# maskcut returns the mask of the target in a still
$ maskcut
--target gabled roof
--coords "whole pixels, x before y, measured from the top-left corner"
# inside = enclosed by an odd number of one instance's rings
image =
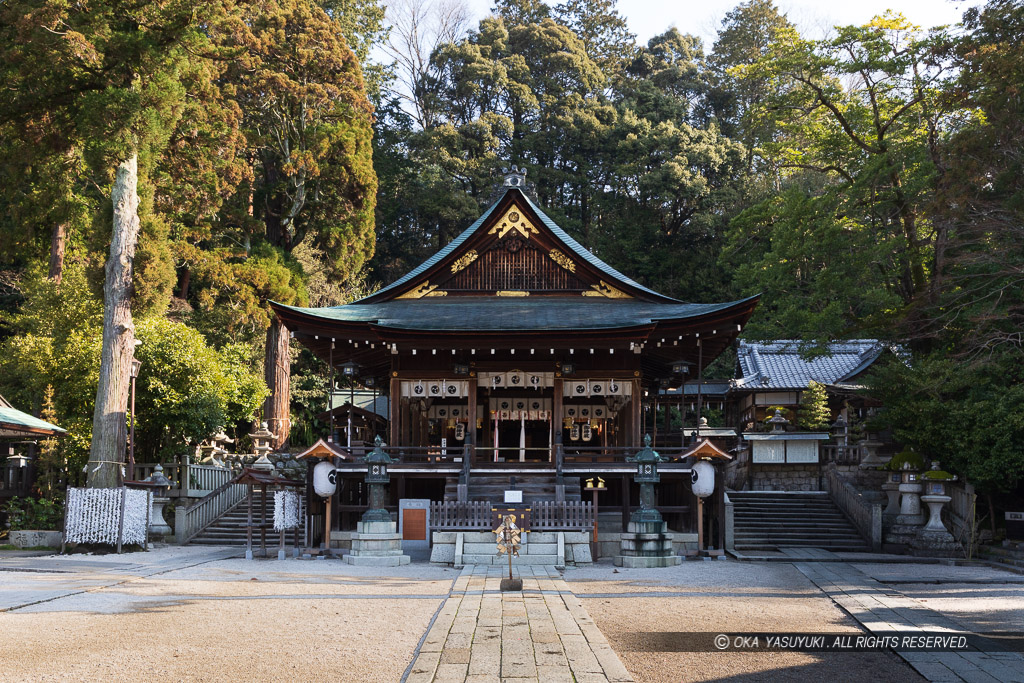
[[[16,409],[0,395],[0,437],[22,437],[49,436],[66,433],[64,429]]]
[[[564,249],[566,257],[571,261],[592,269],[601,279],[611,285],[614,291],[619,290],[640,295],[644,299],[679,304],[677,300],[654,291],[636,282],[614,269],[577,242],[563,230],[548,216],[518,187],[508,186],[506,190],[475,222],[449,243],[417,267],[387,286],[368,296],[354,302],[354,304],[379,303],[390,300],[416,289],[417,284],[428,280],[431,274],[441,271],[441,266],[457,262],[468,251],[468,244],[483,232],[493,232],[493,225],[507,215],[511,207],[532,215],[549,232],[547,236]],[[473,251],[471,259],[477,258]]]
[[[743,390],[801,390],[806,388],[811,380],[823,384],[839,384],[848,382],[868,368],[879,356],[885,347],[876,339],[859,339],[828,343],[826,354],[807,359],[801,355],[801,348],[804,343],[798,340],[780,340],[764,343],[739,341],[738,358],[741,376],[736,380],[736,388]]]
[[[561,297],[511,298],[499,302],[489,297],[447,297],[409,300],[396,300],[369,304],[357,303],[327,308],[303,308],[275,304],[276,309],[288,310],[326,320],[350,323],[372,323],[382,328],[406,330],[461,330],[477,332],[493,331],[497,332],[544,329],[549,330],[596,330],[649,325],[658,321],[690,318],[722,311],[754,301],[756,297],[731,302],[711,304],[661,304],[634,300],[615,300]]]

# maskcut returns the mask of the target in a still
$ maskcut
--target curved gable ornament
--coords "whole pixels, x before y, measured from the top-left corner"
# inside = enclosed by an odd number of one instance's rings
[[[527,239],[533,234],[538,234],[539,230],[521,213],[517,207],[513,206],[502,218],[495,223],[487,234],[496,234],[498,239],[502,239],[508,234],[513,231],[518,233]]]
[[[583,292],[581,296],[588,297],[604,297],[614,299],[628,299],[634,297],[610,285],[602,279],[598,284],[592,285],[591,289]]]

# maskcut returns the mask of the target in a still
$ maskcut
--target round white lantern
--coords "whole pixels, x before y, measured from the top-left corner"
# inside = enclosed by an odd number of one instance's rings
[[[715,473],[713,465],[709,462],[705,460],[699,460],[692,468],[692,490],[695,495],[701,498],[708,497],[713,493],[715,485]]]
[[[313,487],[316,494],[321,497],[326,498],[332,496],[336,491],[336,480],[335,467],[329,462],[323,461],[314,466],[313,477]]]

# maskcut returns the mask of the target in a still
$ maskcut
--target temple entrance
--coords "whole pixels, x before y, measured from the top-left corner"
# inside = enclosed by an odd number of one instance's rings
[[[549,420],[530,420],[501,420],[497,421],[498,441],[499,446],[497,456],[499,462],[551,462],[551,425]]]

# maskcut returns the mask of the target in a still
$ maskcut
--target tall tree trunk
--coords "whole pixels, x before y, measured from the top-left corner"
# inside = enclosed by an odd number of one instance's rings
[[[133,273],[133,262],[139,235],[137,158],[136,154],[118,165],[112,194],[113,212],[113,230],[104,288],[104,321],[100,373],[93,422],[93,430],[86,486],[102,488],[119,486],[121,466],[124,460],[126,444],[126,415],[130,384],[130,368],[134,353],[134,326],[130,307]]]
[[[67,226],[63,221],[59,221],[53,227],[51,237],[51,243],[48,278],[58,285],[62,282],[67,235]]]
[[[269,430],[276,435],[275,447],[284,447],[287,442],[290,431],[290,347],[289,332],[282,322],[275,316],[267,333],[265,364],[265,378],[270,394],[265,402],[264,414]]]

